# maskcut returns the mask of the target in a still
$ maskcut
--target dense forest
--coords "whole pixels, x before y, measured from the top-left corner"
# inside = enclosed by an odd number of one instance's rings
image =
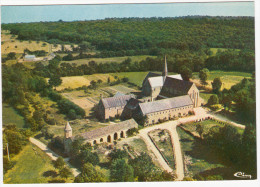
[[[254,17],[204,17],[192,16],[190,17],[166,18],[121,18],[87,21],[64,22],[61,20],[58,22],[21,23],[7,24],[2,24],[2,30],[10,30],[12,34],[18,35],[18,39],[23,40],[40,40],[55,44],[65,43],[76,44],[84,44],[84,47],[101,51],[135,51],[149,50],[151,54],[159,49],[175,49],[197,51],[202,48],[221,48],[244,49],[254,49]]]

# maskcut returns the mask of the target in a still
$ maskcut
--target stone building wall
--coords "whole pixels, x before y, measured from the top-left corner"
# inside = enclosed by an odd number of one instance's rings
[[[175,117],[179,117],[187,115],[190,111],[193,112],[193,105],[188,105],[190,106],[186,106],[178,108],[166,110],[152,113],[148,114],[147,115],[148,119],[147,120],[146,125],[151,125],[156,123],[160,121],[158,120],[167,120],[171,119]]]

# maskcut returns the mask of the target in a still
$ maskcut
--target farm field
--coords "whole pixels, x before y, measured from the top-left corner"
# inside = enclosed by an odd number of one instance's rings
[[[48,183],[48,181],[54,179],[53,177],[49,176],[44,176],[45,172],[52,170],[56,171],[55,170],[55,169],[52,165],[51,160],[47,155],[36,146],[29,143],[29,144],[24,147],[24,148],[19,154],[12,158],[13,159],[11,160],[16,162],[15,166],[4,175],[4,183],[10,184],[19,183],[17,184],[26,183]],[[70,178],[65,182],[69,183],[72,182],[72,178]]]
[[[138,61],[136,62],[139,62],[146,59],[148,57],[152,58],[156,58],[156,56],[143,55],[141,56],[129,56],[119,57],[103,58],[92,58],[84,59],[80,59],[69,61],[61,61],[61,63],[67,63],[72,64],[74,63],[78,65],[78,66],[83,64],[87,64],[91,61],[94,61],[99,64],[100,63],[108,63],[113,62],[120,63],[127,59],[128,58],[129,58],[133,61],[132,62]]]
[[[247,78],[251,78],[251,73],[241,72],[234,72],[216,71],[210,71],[208,79],[208,85],[207,87],[211,88],[211,83],[214,79],[215,78],[220,77],[221,80],[223,84],[221,89],[225,89],[223,88],[229,89],[234,85],[240,82],[242,79]],[[198,76],[198,72],[194,72],[196,73],[193,73],[193,77],[191,81],[195,82],[196,83],[200,83],[199,77]]]
[[[17,113],[17,111],[11,106],[5,103],[3,103],[2,108],[2,116],[3,124],[14,124],[18,127],[16,128],[24,128],[25,126],[25,122],[23,117]]]
[[[17,37],[18,36],[13,36],[7,31],[2,31],[1,34],[1,39],[2,43],[1,48],[1,53],[3,54],[7,54],[11,52],[21,53],[25,53],[24,52],[25,49],[29,49],[30,51],[43,50],[47,52],[49,52],[50,46],[51,45],[45,42],[27,41],[20,41],[16,39]],[[46,44],[43,44],[44,43]]]
[[[96,81],[101,80],[106,83],[109,77],[111,82],[114,81],[114,77],[108,74],[94,74],[92,75],[76,76],[64,77],[60,78],[62,79],[62,84],[55,89],[59,91],[67,88],[69,89],[73,89],[84,86],[89,86],[91,81],[94,80]],[[47,79],[46,79],[47,81],[49,80]]]
[[[195,176],[195,179],[200,173],[208,171],[217,170],[224,167],[217,158],[214,157],[214,153],[213,153],[201,144],[196,142],[194,137],[186,132],[182,129],[179,127],[177,127],[177,131],[179,136],[182,150],[184,156],[185,170],[186,175],[193,177]]]

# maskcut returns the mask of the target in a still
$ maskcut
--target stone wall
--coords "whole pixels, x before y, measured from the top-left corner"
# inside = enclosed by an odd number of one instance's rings
[[[185,116],[189,114],[189,112],[193,112],[193,105],[191,105],[187,106],[173,109],[166,110],[152,113],[148,114],[147,115],[148,119],[147,120],[146,125],[151,125],[157,123],[161,120],[167,120],[172,119],[176,117],[180,117]]]

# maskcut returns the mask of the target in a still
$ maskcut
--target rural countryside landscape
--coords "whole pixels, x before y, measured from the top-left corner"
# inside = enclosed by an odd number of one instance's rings
[[[50,183],[132,182],[170,181],[253,180],[257,178],[256,152],[256,100],[255,77],[255,21],[253,15],[227,16],[220,14],[213,16],[204,15],[168,16],[126,16],[122,13],[121,17],[105,17],[101,19],[76,18],[72,21],[62,17],[53,21],[46,20],[30,21],[5,21],[3,15],[1,27],[2,97],[3,180],[4,184]],[[2,8],[2,14],[11,9]],[[93,5],[79,5],[79,7],[90,7]],[[224,7],[229,3],[218,3]]]

